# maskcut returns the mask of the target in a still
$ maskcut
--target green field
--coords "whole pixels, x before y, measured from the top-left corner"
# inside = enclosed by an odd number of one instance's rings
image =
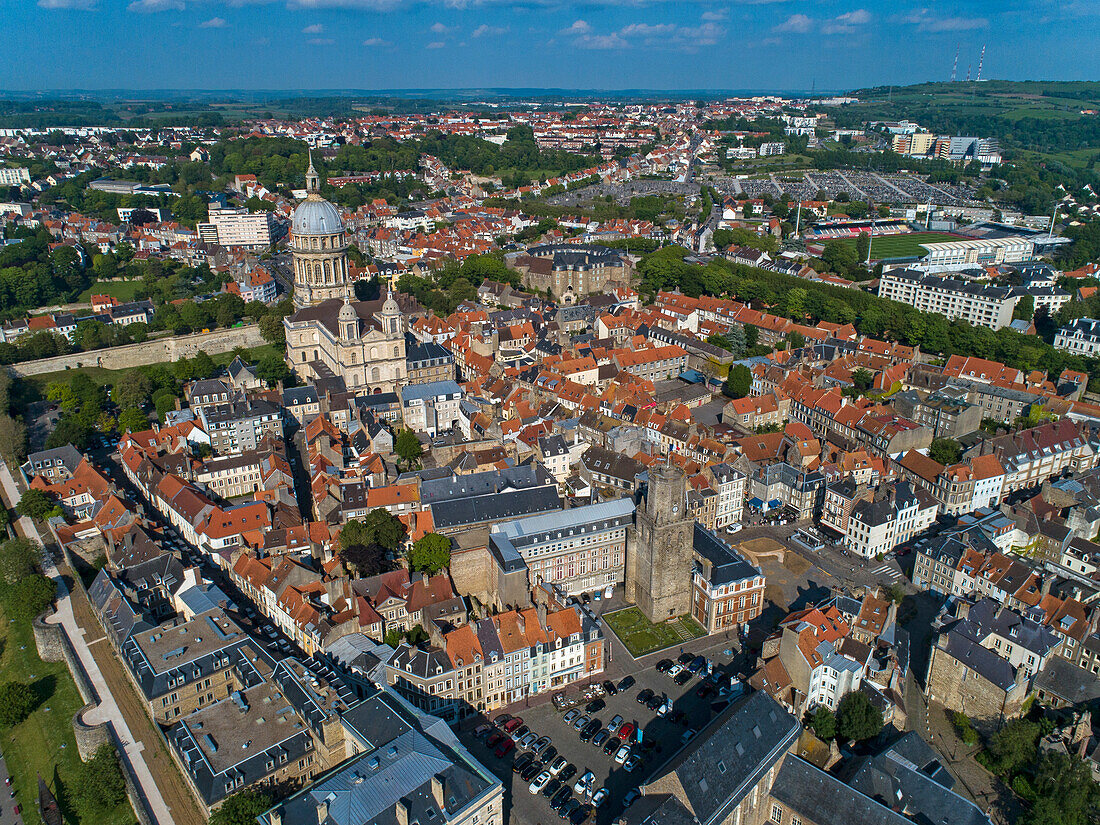
[[[637,607],[631,607],[603,615],[606,624],[627,648],[631,655],[635,658],[666,648],[677,645],[682,645],[706,635],[705,629],[689,616],[684,616],[659,624],[651,623]]]
[[[106,386],[113,386],[121,376],[139,367],[115,370],[98,367],[83,367],[76,369],[72,369],[26,377],[20,380],[33,384],[40,394],[45,397],[47,387],[52,383],[59,382],[68,383],[78,373],[85,374],[97,383]],[[282,356],[282,350],[274,344],[265,345],[247,350],[250,360],[254,363],[267,354],[274,354]],[[215,364],[221,366],[227,365],[234,357],[232,352],[210,356]]]
[[[922,256],[926,253],[921,244],[957,240],[958,236],[937,232],[917,232],[908,234],[877,236],[872,239],[871,254],[872,260],[907,257]],[[841,239],[842,243],[855,247],[857,240],[853,238]]]
[[[3,754],[12,779],[17,801],[22,805],[22,820],[29,825],[36,825],[41,822],[37,809],[37,775],[41,774],[56,797],[66,822],[83,824],[92,822],[74,809],[74,790],[71,783],[75,780],[80,760],[71,725],[72,717],[84,704],[64,662],[46,663],[39,659],[29,623],[9,622],[6,617],[0,617],[0,682],[19,681],[29,684],[39,697],[39,705],[25,721],[0,735]],[[128,825],[136,821],[127,801],[107,816],[94,818],[95,825]]]
[[[114,280],[116,281],[97,282],[80,294],[76,301],[80,303],[89,303],[93,294],[104,294],[115,298],[122,302],[128,302],[134,300],[135,292],[143,283],[139,280]]]

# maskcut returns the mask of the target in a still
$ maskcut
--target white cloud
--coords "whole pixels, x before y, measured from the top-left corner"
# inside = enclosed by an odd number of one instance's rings
[[[185,7],[183,0],[136,0],[128,5],[128,9],[133,12],[152,13],[167,11],[176,11],[183,10]]]
[[[228,25],[226,19],[219,17],[214,17],[199,24],[200,28],[224,28]]]
[[[560,31],[560,34],[565,35],[582,35],[590,33],[592,31],[592,27],[584,20],[578,19],[570,26]]]
[[[482,24],[473,31],[471,36],[474,38],[478,38],[490,36],[500,36],[508,31],[508,27],[494,27],[486,24]]]
[[[434,41],[427,44],[426,49],[430,49],[432,50],[445,48],[446,44],[441,41]]]
[[[96,0],[38,0],[38,6],[45,9],[66,10],[79,10],[88,11],[95,10]]]
[[[700,46],[715,45],[725,34],[725,29],[713,22],[705,22],[699,26],[687,27],[670,24],[650,24],[640,23],[630,24],[615,32],[607,34],[593,34],[586,24],[583,29],[576,24],[564,33],[584,32],[573,41],[578,48],[607,50],[626,49],[639,45],[649,48],[671,49],[688,52],[697,51]]]
[[[332,45],[335,41],[331,38],[324,38],[316,37],[308,40],[307,42],[309,45],[320,46]]]
[[[324,24],[313,24],[303,28],[302,31],[303,34],[322,34],[324,31]]]
[[[788,32],[797,33],[808,33],[814,26],[814,20],[804,14],[793,14],[787,18],[784,22],[774,27],[773,31],[779,33],[784,33]]]
[[[616,33],[611,34],[603,35],[588,34],[579,38],[574,44],[581,48],[595,50],[608,50],[625,49],[630,48],[630,43]]]
[[[363,46],[374,47],[385,47],[391,45],[390,42],[378,37],[373,37],[363,41]]]
[[[864,25],[870,21],[871,17],[870,13],[863,9],[859,9],[840,15],[823,23],[821,27],[822,34],[837,34],[850,33],[858,26]]]
[[[990,22],[985,18],[945,17],[937,17],[928,9],[924,8],[915,10],[903,18],[904,22],[916,25],[919,30],[927,32],[939,32],[962,31],[988,28]]]
[[[444,24],[440,22],[436,22],[430,27],[430,31],[437,34],[446,35],[452,30]]]
[[[705,21],[709,21],[716,22],[728,19],[729,15],[729,9],[721,9],[717,10],[707,11],[702,13],[701,18]]]
[[[800,13],[790,15],[784,22],[772,28],[773,33],[792,33],[803,34],[816,31],[822,34],[830,35],[850,33],[856,31],[857,27],[865,25],[871,21],[871,15],[866,9],[857,9],[825,20],[819,20]]]

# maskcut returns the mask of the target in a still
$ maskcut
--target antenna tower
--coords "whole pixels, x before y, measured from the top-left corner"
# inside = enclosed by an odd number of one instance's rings
[[[957,47],[951,74],[950,81],[952,83],[956,81],[958,61],[961,45],[960,43]]]
[[[976,82],[981,82],[982,71],[984,60],[984,55],[986,48],[985,44],[983,44],[976,78]]]

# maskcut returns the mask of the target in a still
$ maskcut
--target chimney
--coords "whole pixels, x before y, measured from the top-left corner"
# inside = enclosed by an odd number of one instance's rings
[[[437,806],[442,812],[446,813],[443,778],[443,774],[437,773],[431,777],[431,792]]]
[[[539,624],[541,628],[546,628],[547,609],[545,601],[540,601],[537,605],[537,613]]]
[[[316,808],[318,825],[322,825],[328,817],[329,807],[328,799],[327,797],[316,804]]]
[[[269,815],[269,821],[270,825],[283,825],[283,813],[282,806],[279,806],[272,809]]]
[[[409,808],[407,803],[404,798],[397,800],[395,807],[395,813],[398,825],[409,825]]]

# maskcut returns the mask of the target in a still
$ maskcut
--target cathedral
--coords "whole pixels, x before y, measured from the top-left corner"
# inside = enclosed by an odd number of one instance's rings
[[[350,390],[394,392],[406,381],[405,317],[391,290],[383,301],[362,302],[353,300],[347,265],[347,237],[338,209],[320,196],[320,179],[311,161],[306,176],[307,196],[293,212],[290,245],[293,260],[295,312],[284,319],[288,363],[301,379],[308,381],[340,376]]]

